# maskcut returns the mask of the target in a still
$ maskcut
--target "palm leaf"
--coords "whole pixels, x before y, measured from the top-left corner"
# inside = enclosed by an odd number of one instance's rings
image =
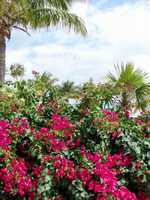
[[[127,63],[125,66],[122,62],[121,66],[117,65],[115,67],[115,73],[109,73],[107,76],[108,83],[112,85],[116,91],[118,91],[122,99],[122,106],[130,106],[134,103],[136,106],[137,107],[142,109],[146,108],[148,103],[150,103],[150,85],[148,82],[148,77],[146,72],[145,74],[142,70],[138,69],[135,69],[134,65],[131,63]],[[116,94],[113,95],[116,96]]]
[[[28,25],[32,28],[34,29],[46,27],[48,28],[49,27],[58,25],[62,28],[65,27],[69,28],[69,30],[73,29],[75,32],[80,33],[85,36],[87,32],[87,31],[84,25],[83,26],[83,21],[79,17],[64,10],[53,8],[46,8],[44,9],[32,10],[32,12],[30,12],[28,18],[26,18],[26,25]]]
[[[17,27],[18,29],[26,31],[28,27],[35,29],[54,26],[59,25],[60,28],[64,27],[74,31],[78,33],[80,33],[85,36],[87,32],[87,31],[81,18],[75,15],[76,14],[69,13],[69,7],[71,0],[18,0],[14,0],[9,2],[4,0],[2,4],[0,1],[0,7],[2,10],[0,13],[0,30],[2,30],[6,29],[5,33],[6,32],[11,32],[11,28]]]
[[[136,96],[137,102],[136,108],[138,109],[141,108],[143,110],[149,105],[150,101],[150,84],[145,84],[141,86],[142,87],[137,88],[135,92]]]

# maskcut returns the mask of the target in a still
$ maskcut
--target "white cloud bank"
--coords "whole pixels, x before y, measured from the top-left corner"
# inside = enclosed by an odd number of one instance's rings
[[[10,66],[10,64],[18,62],[25,65],[27,77],[30,77],[32,70],[35,69],[38,71],[49,71],[62,80],[70,79],[76,82],[80,82],[87,80],[91,77],[96,81],[100,81],[108,71],[112,69],[114,64],[121,62],[126,62],[131,61],[138,67],[142,68],[146,71],[150,72],[150,4],[145,1],[139,1],[136,3],[129,3],[109,9],[101,10],[97,8],[89,3],[76,3],[73,7],[73,11],[85,20],[88,31],[88,35],[85,39],[79,36],[73,34],[67,35],[69,34],[59,30],[51,33],[40,32],[33,33],[27,44],[25,44],[28,39],[21,39],[24,38],[23,33],[14,33],[12,41],[8,46],[7,57],[7,66]],[[21,44],[17,44],[15,48],[13,44],[17,39]]]

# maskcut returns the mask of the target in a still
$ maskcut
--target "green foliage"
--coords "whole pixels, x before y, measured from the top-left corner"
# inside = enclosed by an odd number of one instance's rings
[[[147,74],[139,69],[135,69],[134,65],[132,63],[128,63],[125,65],[123,64],[115,66],[115,74],[111,73],[108,74],[107,77],[108,82],[116,89],[116,91],[120,97],[120,106],[124,109],[126,109],[128,106],[128,109],[137,108],[143,110],[144,110],[148,107],[150,99],[150,85],[148,81],[148,77]]]
[[[91,80],[83,85],[84,86],[76,87],[73,83],[67,82],[61,85],[57,83],[55,78],[49,73],[40,74],[34,71],[34,78],[31,80],[24,80],[3,84],[0,88],[0,119],[6,119],[9,121],[15,117],[26,117],[33,129],[38,130],[42,127],[51,128],[51,118],[53,114],[58,114],[62,116],[67,116],[75,126],[75,132],[73,138],[73,140],[79,137],[86,149],[92,152],[99,152],[104,158],[105,161],[108,155],[113,155],[121,152],[125,155],[132,157],[132,162],[130,165],[122,167],[122,174],[119,175],[119,179],[121,183],[132,190],[134,192],[143,191],[149,196],[150,168],[150,141],[149,137],[150,131],[149,111],[137,117],[126,116],[124,112],[119,108],[118,104],[114,101],[118,94],[119,89],[113,86],[112,87],[108,84],[94,84]],[[36,199],[40,195],[46,200],[48,195],[52,197],[61,194],[67,198],[65,199],[83,200],[95,198],[92,193],[87,192],[86,188],[82,185],[80,180],[76,180],[70,184],[67,180],[63,180],[59,185],[55,184],[48,170],[54,171],[51,163],[47,162],[43,172],[44,179],[41,178],[38,184],[38,193]],[[19,137],[19,139],[13,141],[13,151],[17,150],[18,145],[27,143],[25,155],[32,151],[32,156],[36,161],[39,164],[43,155],[41,152],[48,153],[41,141],[35,141],[30,132],[27,132],[25,136]],[[88,161],[80,155],[80,150],[78,149],[68,149],[60,153],[61,157],[66,157],[71,160],[80,165],[82,163],[83,167],[90,169],[91,165]],[[75,103],[71,104],[69,103],[70,97],[74,99]],[[146,96],[147,89],[142,89],[142,93]],[[60,137],[62,137],[62,133],[61,131],[56,134]],[[134,92],[141,88],[134,88]],[[20,155],[18,150],[17,155]],[[110,200],[113,199],[110,195]],[[73,96],[74,93],[78,94]]]
[[[12,77],[18,79],[16,78],[23,77],[24,73],[24,66],[19,64],[13,64],[15,65],[11,65],[10,69],[11,75]]]
[[[11,30],[14,28],[25,32],[28,33],[28,27],[35,29],[46,27],[55,26],[59,24],[61,28],[62,27],[68,27],[69,29],[73,29],[74,31],[82,34],[85,35],[87,31],[81,19],[75,15],[70,13],[69,10],[69,1],[67,0],[55,0],[51,1],[47,0],[38,0],[34,1],[26,0],[20,0],[18,1],[1,1],[0,4],[1,11],[0,14],[0,33],[5,37],[10,38],[11,36]]]

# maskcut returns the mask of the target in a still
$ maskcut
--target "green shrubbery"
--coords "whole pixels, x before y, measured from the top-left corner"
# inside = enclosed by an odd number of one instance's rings
[[[86,83],[83,87],[72,87],[68,82],[65,90],[65,85],[57,85],[52,77],[46,74],[41,75],[36,73],[34,79],[26,81],[24,80],[3,84],[0,89],[0,185],[1,195],[7,199],[73,199],[77,200],[81,199],[85,200],[90,199],[94,200],[107,199],[134,200],[132,199],[146,200],[150,199],[149,195],[150,187],[150,121],[148,113],[143,113],[136,117],[132,117],[128,109],[125,110],[115,106],[113,108],[113,102],[110,101],[113,94],[108,94],[108,87],[100,85],[96,85],[91,82]],[[74,104],[69,103],[70,98],[74,98]]]

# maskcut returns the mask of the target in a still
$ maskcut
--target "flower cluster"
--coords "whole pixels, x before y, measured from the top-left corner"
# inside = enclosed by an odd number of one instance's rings
[[[9,136],[9,130],[7,129],[9,126],[8,122],[4,121],[0,121],[0,148],[4,149],[2,150],[6,150],[10,149],[11,139]]]
[[[64,178],[64,177],[68,179],[69,180],[75,180],[76,176],[75,172],[75,168],[74,168],[75,166],[73,162],[73,161],[70,160],[64,157],[63,158],[58,155],[58,157],[57,155],[55,159],[54,157],[53,167],[54,165],[55,171],[55,178],[58,180],[60,180],[60,178]]]
[[[54,114],[52,115],[51,124],[51,128],[54,130],[59,131],[63,131],[64,134],[62,135],[65,137],[70,137],[73,133],[75,129],[75,126],[70,122],[68,118],[64,117],[59,116],[61,115]]]
[[[120,185],[120,183],[117,178],[116,176],[121,173],[121,170],[115,170],[119,167],[128,166],[131,162],[131,160],[130,156],[125,156],[121,154],[116,154],[112,156],[108,155],[107,159],[105,162],[103,156],[98,154],[97,152],[93,153],[89,152],[86,152],[86,150],[82,150],[82,155],[86,156],[87,159],[91,162],[92,162],[92,170],[84,169],[80,169],[80,178],[83,182],[83,184],[87,186],[90,191],[92,190],[93,192],[97,194],[97,200],[103,199],[107,199],[110,193],[111,195],[117,199],[131,200],[135,200],[137,199],[135,195],[136,194],[131,193],[126,187]]]
[[[96,125],[100,128],[103,129],[103,128],[111,130],[113,130],[119,127],[119,117],[118,113],[104,109],[101,112],[102,116],[98,117],[93,120],[94,125]],[[109,127],[108,125],[109,123]]]
[[[118,113],[104,109],[105,110],[102,110],[103,115],[104,114],[106,120],[110,122],[119,121],[119,118]]]
[[[106,158],[101,152],[93,152],[89,149],[86,149],[80,140],[80,138],[75,136],[75,127],[67,118],[54,114],[51,119],[51,128],[43,127],[38,130],[30,126],[26,118],[19,119],[15,118],[9,123],[3,120],[0,121],[0,152],[2,156],[0,159],[0,188],[3,192],[7,192],[17,198],[23,199],[34,200],[38,195],[42,200],[42,195],[46,190],[47,199],[63,199],[63,195],[58,186],[65,180],[71,185],[74,181],[78,180],[82,183],[82,187],[87,193],[91,194],[94,200],[107,200],[110,196],[117,200],[140,200],[143,193],[135,194],[122,184],[119,177],[123,172],[124,168],[132,165],[132,156],[121,151],[112,155],[108,154]],[[118,120],[118,116],[111,112],[103,111],[109,121]],[[39,186],[42,181],[43,187],[40,193]],[[50,186],[46,184],[51,184],[51,188],[47,192],[46,188]],[[51,190],[56,191],[56,194],[50,192]],[[146,196],[142,200],[149,200]],[[49,179],[52,183],[47,183]],[[44,174],[46,169],[47,174]]]
[[[20,135],[24,134],[27,129],[29,129],[29,124],[26,118],[18,119],[20,118],[14,118],[11,122],[11,131],[12,131]]]
[[[27,172],[27,167],[23,159],[18,158],[20,159],[13,158],[10,163],[5,167],[0,169],[0,179],[3,183],[3,190],[6,192],[13,192],[17,187],[17,191],[20,196],[23,197],[25,194],[30,192],[32,184],[32,181],[30,177]]]

